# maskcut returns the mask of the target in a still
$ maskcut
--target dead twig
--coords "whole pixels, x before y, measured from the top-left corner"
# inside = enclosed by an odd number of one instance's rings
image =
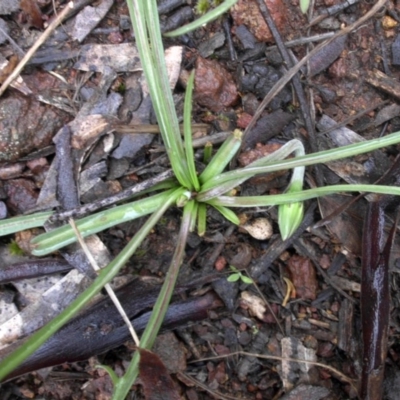
[[[237,351],[229,354],[224,355],[220,355],[212,357],[203,358],[199,360],[191,361],[194,362],[202,362],[216,360],[236,356],[236,355],[243,356],[255,357],[263,359],[272,360],[291,362],[295,362],[300,363],[312,365],[323,368],[333,373],[340,380],[349,384],[357,391],[354,381],[338,370],[328,365],[314,361],[283,357],[263,354],[251,353],[243,351]]]
[[[385,362],[387,354],[390,306],[389,281],[389,259],[395,236],[398,217],[393,225],[385,245],[383,248],[385,197],[379,201],[369,203],[365,222],[363,240],[361,295],[361,317],[363,342],[362,369],[360,396],[361,400],[382,400]]]

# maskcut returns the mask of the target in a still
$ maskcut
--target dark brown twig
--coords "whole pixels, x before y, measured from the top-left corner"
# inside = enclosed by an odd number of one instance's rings
[[[383,390],[384,369],[387,350],[390,304],[389,285],[389,258],[395,235],[397,220],[393,226],[383,249],[382,247],[384,232],[384,200],[369,203],[365,222],[363,238],[362,272],[361,289],[361,312],[363,347],[363,363],[360,394],[361,400],[382,400]]]
[[[32,260],[16,263],[0,269],[0,284],[5,284],[10,282],[39,277],[51,274],[66,272],[74,268],[69,263],[63,260],[51,259],[43,259],[39,260]]]

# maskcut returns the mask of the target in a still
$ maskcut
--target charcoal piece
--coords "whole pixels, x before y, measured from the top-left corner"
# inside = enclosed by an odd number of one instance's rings
[[[311,77],[316,75],[328,68],[339,56],[343,50],[344,50],[347,38],[347,35],[344,35],[337,38],[325,46],[310,59],[309,64],[309,76]]]
[[[254,148],[257,143],[266,143],[268,140],[277,135],[282,131],[285,126],[295,119],[295,115],[285,112],[281,110],[277,110],[268,115],[263,117],[259,119],[255,125],[249,132],[245,139],[243,148]]]
[[[259,99],[263,99],[270,91],[275,84],[281,77],[281,73],[276,68],[266,64],[265,62],[259,62],[252,65],[250,63],[244,67],[247,73],[242,76],[240,82],[240,90],[243,92],[253,92]],[[291,94],[290,89],[285,87],[270,103],[270,108],[274,110],[281,108],[281,106],[291,101]]]
[[[126,157],[132,158],[145,146],[150,145],[154,138],[153,134],[144,133],[146,134],[131,134],[123,136],[119,145],[113,152],[111,156],[116,159],[120,159]]]
[[[48,63],[58,63],[62,61],[65,61],[79,57],[80,50],[73,50],[66,48],[62,49],[58,49],[53,47],[49,47],[51,48],[44,49],[36,52],[35,56],[28,63],[28,65],[40,65]]]
[[[238,377],[240,381],[245,381],[250,370],[254,367],[257,362],[257,358],[253,356],[245,356],[240,361],[237,368],[238,372]],[[262,331],[259,331],[255,336],[249,353],[259,354],[263,353],[267,343],[269,339],[268,335]],[[254,373],[254,369],[252,372]]]
[[[68,126],[64,126],[58,133],[53,140],[56,146],[56,150],[57,160],[56,158],[58,172],[57,177],[57,198],[64,210],[69,210],[78,207],[79,205],[78,191],[74,174],[74,167],[71,154],[71,131]]]
[[[193,11],[191,7],[187,6],[181,8],[167,19],[166,21],[162,21],[161,25],[161,29],[162,33],[168,32],[178,28],[185,24],[186,23],[190,20],[193,19]]]
[[[392,65],[396,65],[396,66],[400,65],[400,33],[396,38],[392,45]]]
[[[98,183],[101,179],[103,177],[107,175],[108,171],[107,165],[105,161],[100,162],[95,164],[85,170],[80,174],[79,183],[79,191],[81,195],[85,193]]]
[[[82,42],[93,29],[98,25],[108,12],[114,2],[111,0],[105,0],[101,2],[97,7],[87,6],[78,14],[74,20],[74,24],[72,28],[70,33],[73,39]]]
[[[237,37],[240,41],[244,49],[252,49],[254,48],[256,44],[256,40],[253,34],[249,31],[245,25],[240,25],[236,28],[235,32]]]
[[[123,177],[129,169],[130,165],[130,159],[126,157],[124,157],[120,159],[116,159],[110,158],[109,165],[109,171],[107,177],[108,180],[114,180]]]
[[[228,310],[233,311],[235,307],[235,302],[237,297],[238,291],[238,287],[237,283],[232,282],[228,282],[226,278],[222,278],[212,283],[213,288],[223,301],[226,306]]]
[[[282,65],[283,61],[283,59],[278,49],[276,48],[272,48],[274,49],[268,49],[265,54],[266,60],[267,58],[268,63],[275,67],[278,67]]]
[[[248,92],[252,92],[259,79],[256,75],[248,74],[249,75],[244,75],[241,80],[241,91]]]
[[[212,55],[216,49],[217,49],[224,45],[225,41],[225,35],[223,32],[219,32],[206,41],[201,43],[198,48],[200,55],[204,58],[206,58]]]
[[[68,271],[72,269],[72,266],[66,261],[54,259],[40,259],[38,260],[30,260],[12,264],[0,269],[0,283],[3,284],[16,281],[49,275]]]
[[[263,58],[266,48],[266,47],[265,43],[256,43],[253,48],[249,49],[243,54],[239,57],[239,61],[242,62],[254,60],[259,60],[262,56]]]
[[[232,346],[237,345],[238,341],[236,330],[233,328],[226,328],[224,334],[224,345],[227,346]]]
[[[158,12],[161,16],[162,15],[166,14],[183,5],[187,4],[187,0],[163,0],[158,2],[158,7],[157,5]]]

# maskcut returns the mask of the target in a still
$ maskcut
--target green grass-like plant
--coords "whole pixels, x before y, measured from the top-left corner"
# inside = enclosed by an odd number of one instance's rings
[[[212,207],[234,224],[239,225],[239,219],[231,208],[245,207],[279,206],[279,224],[283,238],[289,238],[301,223],[304,200],[340,192],[371,192],[396,195],[400,195],[400,188],[371,185],[339,185],[303,190],[304,166],[345,158],[395,144],[400,142],[400,133],[396,132],[385,137],[313,154],[305,155],[302,143],[298,140],[292,140],[274,153],[262,158],[243,168],[225,172],[226,167],[240,148],[242,137],[240,130],[235,131],[209,160],[209,150],[205,169],[200,174],[196,170],[191,131],[191,112],[194,77],[193,72],[188,82],[184,105],[184,141],[180,134],[177,115],[168,81],[161,33],[159,23],[156,0],[127,0],[143,69],[167,154],[175,175],[175,182],[166,189],[138,200],[96,213],[75,222],[83,238],[115,225],[147,215],[148,219],[117,257],[101,271],[90,287],[86,290],[59,315],[36,333],[20,348],[0,363],[0,380],[5,377],[71,318],[106,284],[112,280],[168,209],[173,206],[183,208],[183,214],[175,253],[149,322],[140,340],[140,347],[150,350],[160,328],[169,304],[182,261],[188,235],[196,226],[200,235],[205,234],[207,208]],[[233,189],[254,176],[283,169],[293,169],[293,175],[287,193],[279,195],[246,197],[238,197],[231,195]],[[70,225],[66,225],[38,236],[32,240],[33,254],[39,256],[46,255],[74,242],[76,238]],[[0,232],[4,235],[26,229],[43,225],[53,212],[45,212],[32,215],[13,218],[0,222]],[[114,399],[124,399],[138,375],[139,352],[135,352],[131,364],[122,378],[112,376],[114,384]],[[172,36],[182,34],[219,16],[237,1],[227,0],[194,22],[166,36]],[[296,157],[289,159],[285,158],[294,153]]]

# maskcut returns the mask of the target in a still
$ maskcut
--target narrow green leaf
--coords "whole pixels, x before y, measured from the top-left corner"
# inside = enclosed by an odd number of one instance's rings
[[[210,161],[212,156],[213,144],[210,142],[208,142],[205,144],[203,158],[203,162],[206,166]]]
[[[33,214],[26,215],[0,220],[0,236],[3,236],[14,233],[24,230],[33,228],[43,226],[44,224],[53,213],[54,212],[42,212]]]
[[[196,20],[182,27],[164,34],[164,36],[169,37],[174,37],[182,35],[190,32],[216,19],[226,12],[234,5],[235,5],[238,0],[226,0],[217,7]]]
[[[200,237],[204,236],[204,235],[206,231],[206,225],[207,209],[207,205],[204,203],[198,203],[198,219],[197,224],[198,230],[198,234]]]
[[[228,282],[235,282],[239,280],[241,276],[239,273],[234,273],[236,274],[231,274],[227,279]]]
[[[191,219],[192,224],[189,229],[190,232],[194,232],[196,225],[197,217],[199,209],[200,203],[199,203],[196,201],[194,201],[194,202]]]
[[[229,163],[233,157],[239,149],[241,144],[242,133],[240,130],[236,129],[231,136],[227,138],[209,163],[201,174],[199,178],[200,183],[203,184],[214,177],[222,172]]]
[[[159,18],[157,10],[157,4],[155,0],[137,1],[139,0],[127,0],[129,11],[135,34],[136,43],[138,48],[144,74],[148,85],[153,107],[160,127],[160,130],[172,168],[178,181],[185,187],[191,188],[191,182],[186,164],[186,158],[184,152],[184,146],[180,133],[178,120],[174,105],[172,94],[169,84],[164,55],[164,51],[159,23]]]
[[[231,210],[230,209],[223,206],[219,205],[212,204],[210,203],[213,207],[223,215],[227,220],[236,225],[240,225],[240,221],[237,215]]]
[[[194,85],[194,78],[195,74],[193,69],[188,81],[185,95],[184,106],[184,141],[187,164],[190,178],[195,191],[200,191],[200,185],[196,170],[192,140],[191,120],[192,112],[192,97]]]
[[[318,197],[336,194],[342,192],[358,192],[384,194],[400,196],[400,187],[387,186],[381,185],[334,185],[305,190],[298,192],[264,196],[243,196],[239,197],[221,196],[208,201],[207,203],[215,207],[217,206],[232,207],[259,207],[300,202]]]
[[[305,166],[328,162],[349,157],[368,152],[395,144],[400,143],[400,132],[396,132],[384,137],[367,141],[357,143],[350,145],[306,155],[285,160],[271,162],[270,165],[258,167],[248,167],[227,172],[221,174],[213,177],[203,184],[201,192],[217,187],[223,183],[236,179],[249,178],[258,174],[263,174],[271,172],[293,168],[300,166]]]
[[[104,365],[96,365],[97,370],[98,369],[102,369],[106,371],[110,377],[114,387],[115,387],[118,382],[119,378],[118,377],[112,368],[108,366]]]
[[[103,211],[99,212],[76,221],[76,224],[83,238],[92,234],[97,233],[115,225],[141,217],[149,214],[155,211],[164,204],[167,200],[177,189],[172,189],[165,192],[127,204],[122,205]],[[73,230],[69,224],[68,224],[36,237],[31,242],[33,249],[32,254],[38,256],[46,255],[67,245],[73,243],[77,240]]]
[[[267,167],[271,162],[285,158],[294,152],[298,156],[304,155],[304,147],[301,141],[295,139],[288,142],[273,153],[259,159],[242,169],[244,171],[248,170],[252,172],[254,167]],[[255,175],[251,172],[248,174],[243,174],[241,178],[233,179],[222,183],[216,186],[206,189],[209,185],[209,182],[205,182],[197,196],[197,201],[207,201],[213,198],[221,196],[233,189],[239,186],[244,182]],[[304,177],[305,168],[302,165],[294,168],[291,181],[301,182],[300,189],[302,188],[302,184]]]

